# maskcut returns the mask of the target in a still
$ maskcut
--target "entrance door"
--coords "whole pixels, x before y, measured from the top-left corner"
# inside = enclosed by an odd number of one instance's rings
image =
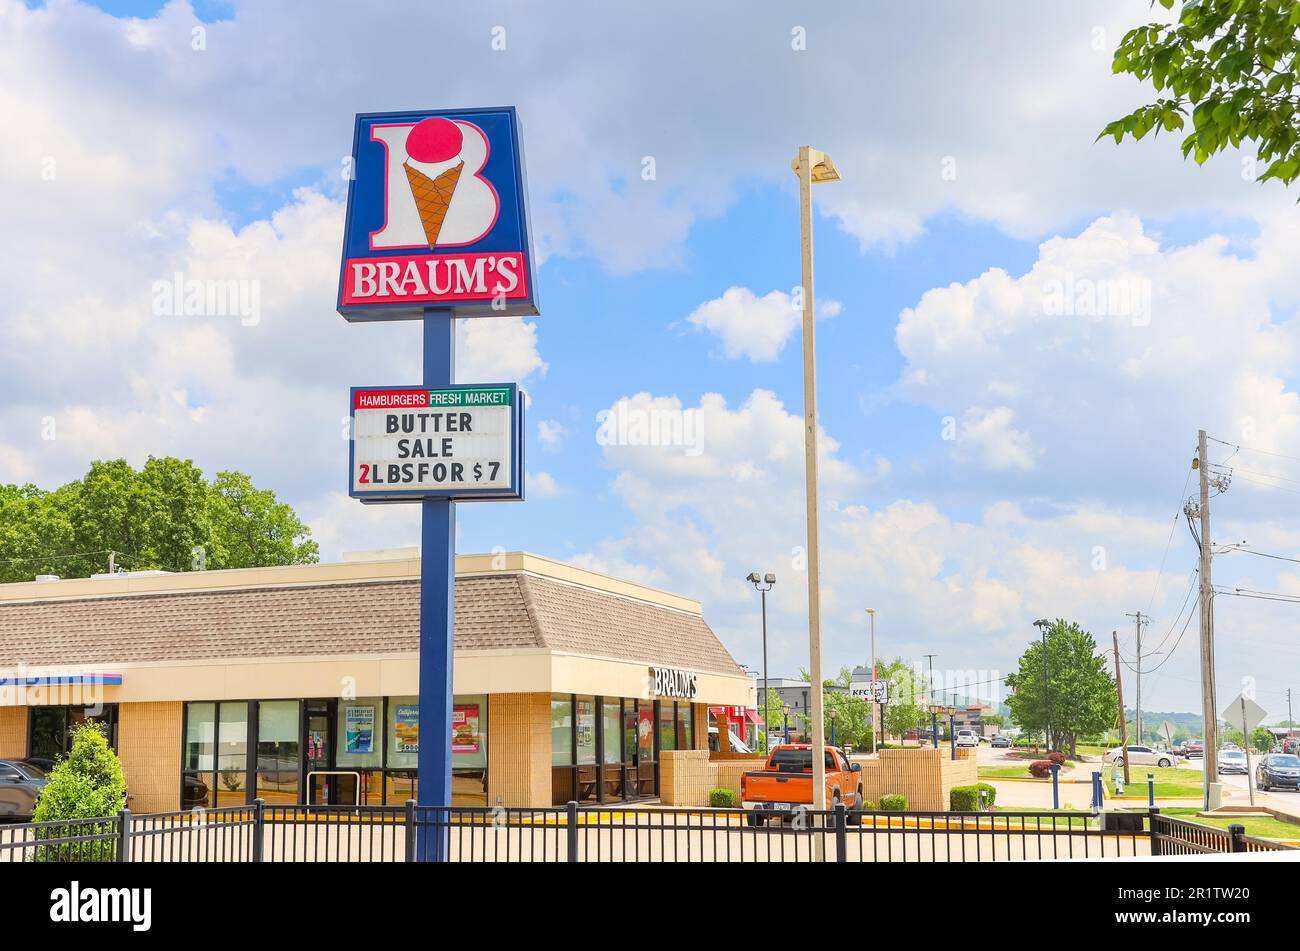
[[[312,774],[332,769],[333,729],[333,719],[330,714],[331,703],[327,701],[308,701],[305,707],[304,726],[304,758],[306,803],[316,805],[334,804],[339,802],[333,776]]]
[[[623,711],[623,794],[625,799],[634,800],[638,798],[637,757],[638,746],[637,741],[637,714],[635,701],[625,701]]]

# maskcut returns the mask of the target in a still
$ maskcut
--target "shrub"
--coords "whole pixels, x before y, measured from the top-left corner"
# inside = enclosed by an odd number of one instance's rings
[[[954,786],[950,791],[950,810],[957,812],[973,812],[979,809],[979,789],[976,785]]]
[[[720,787],[711,789],[709,793],[709,802],[710,806],[718,808],[735,808],[738,804],[738,798],[736,792],[729,788]]]
[[[862,811],[869,812],[873,812],[878,811],[878,805],[876,802],[864,799],[862,806]]]
[[[1044,778],[1050,776],[1050,769],[1051,765],[1050,761],[1044,760],[1040,760],[1030,763],[1029,770],[1032,776],[1039,778]]]
[[[886,794],[881,796],[879,803],[879,810],[883,812],[901,812],[907,810],[907,800],[905,796],[901,794]]]
[[[1065,753],[1058,751],[1048,753],[1048,761],[1057,765],[1063,767],[1066,761]]]
[[[33,815],[33,822],[53,822],[115,817],[126,803],[126,782],[120,762],[99,727],[92,722],[85,722],[74,729],[71,753],[54,766],[41,793]],[[41,847],[36,854],[37,861],[112,861],[115,857],[116,843],[113,838],[104,841]],[[39,831],[38,838],[46,838],[108,834],[115,828],[115,823],[108,821],[104,823],[45,827]]]

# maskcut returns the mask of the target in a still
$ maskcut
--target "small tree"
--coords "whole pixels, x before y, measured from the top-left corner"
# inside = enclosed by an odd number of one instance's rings
[[[115,817],[126,803],[126,781],[120,762],[98,725],[92,722],[84,722],[74,729],[71,753],[54,766],[40,795],[33,817],[34,822],[57,822]],[[113,838],[103,840],[43,846],[36,854],[37,861],[112,861],[115,857],[116,843]],[[37,838],[47,840],[76,836],[109,835],[114,827],[111,821],[100,823],[80,823],[40,828]]]

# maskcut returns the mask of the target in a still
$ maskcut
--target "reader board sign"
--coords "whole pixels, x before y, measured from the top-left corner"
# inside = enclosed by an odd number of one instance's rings
[[[351,424],[349,494],[365,502],[402,501],[433,497],[462,501],[523,499],[522,458],[522,404],[516,384],[485,384],[436,388],[416,386],[353,387],[350,395]]]
[[[453,312],[457,317],[537,315],[520,131],[514,108],[504,108],[358,114],[356,118],[337,308],[347,320],[419,319],[429,307]]]

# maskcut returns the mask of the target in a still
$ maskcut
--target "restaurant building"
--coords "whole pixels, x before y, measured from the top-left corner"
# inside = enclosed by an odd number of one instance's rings
[[[418,708],[419,559],[404,557],[318,565],[170,574],[153,572],[0,585],[0,757],[52,761],[66,752],[72,727],[89,718],[102,724],[127,773],[129,808],[145,813],[252,801],[395,805],[415,796],[417,750],[421,737]],[[707,626],[698,601],[526,553],[457,557],[453,734],[453,799],[456,804],[522,806],[647,800],[658,797],[662,753],[709,748],[709,706],[754,707],[753,683]]]

